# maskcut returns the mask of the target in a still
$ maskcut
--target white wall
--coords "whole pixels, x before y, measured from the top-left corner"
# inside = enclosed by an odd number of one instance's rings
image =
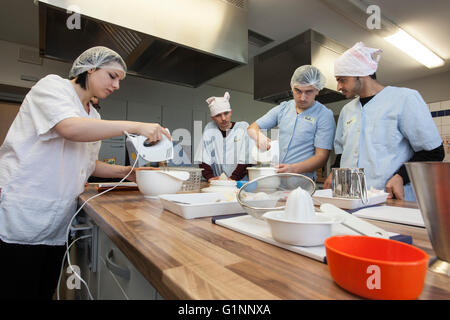
[[[395,86],[411,88],[419,91],[422,96],[427,103],[431,103],[450,100],[450,71],[426,77],[417,79],[395,84]]]

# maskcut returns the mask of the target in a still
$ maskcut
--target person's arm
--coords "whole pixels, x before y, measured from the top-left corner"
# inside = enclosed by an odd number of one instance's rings
[[[248,136],[252,139],[256,141],[257,145],[257,147],[261,150],[269,150],[270,148],[270,139],[262,133],[260,128],[256,122],[253,122],[247,129]]]
[[[242,178],[246,176],[247,172],[247,168],[253,165],[249,164],[238,164],[230,177],[230,179],[237,181],[241,180]]]
[[[274,107],[270,110],[264,115],[251,124],[247,129],[247,133],[250,138],[256,141],[257,147],[261,150],[265,151],[270,149],[270,143],[271,139],[264,135],[261,130],[268,130],[273,128],[278,125],[278,116],[282,109],[285,104],[283,103]]]
[[[89,142],[102,140],[122,135],[123,135],[125,130],[130,133],[146,136],[151,141],[159,141],[164,133],[170,140],[171,138],[167,131],[157,123],[149,123],[126,121],[115,121],[75,117],[72,118],[67,118],[57,123],[54,128],[58,134],[67,140],[81,142]]]
[[[288,172],[299,173],[312,172],[319,168],[321,168],[325,165],[327,161],[329,156],[330,150],[318,148],[315,148],[315,155],[304,161],[292,164],[279,164],[277,172],[280,173]]]
[[[330,171],[330,173],[325,180],[323,184],[323,189],[331,189],[332,187],[332,174]],[[337,154],[335,160],[334,164],[331,165],[331,169],[336,168],[340,168],[340,165],[342,154]]]
[[[205,170],[202,170],[202,176],[208,181],[212,178],[214,177],[213,169],[212,169],[210,165],[209,165],[204,162],[203,162],[198,166],[203,169]]]
[[[445,151],[442,143],[440,146],[432,150],[426,151],[428,150],[424,150],[416,152],[415,152],[411,159],[407,162],[411,162],[434,161],[442,161],[445,157]],[[401,176],[403,180],[403,184],[405,185],[409,183],[410,181],[405,165],[402,165],[397,171],[395,174],[397,174]]]
[[[102,178],[124,178],[130,171],[132,167],[130,166],[113,165],[97,160],[96,162],[95,169],[91,176]],[[128,181],[136,182],[135,170],[127,177]]]
[[[427,106],[420,94],[417,91],[413,90],[403,99],[402,112],[399,119],[399,129],[402,134],[408,141],[411,147],[415,151],[412,158],[408,161],[442,161],[444,154],[441,137]],[[404,190],[403,186],[409,182],[409,178],[405,167],[403,164],[399,169],[387,182],[385,186],[387,192],[389,192],[389,198],[404,199]]]
[[[389,194],[388,198],[395,198],[400,200],[404,200],[404,185],[408,184],[410,181],[405,165],[403,164],[391,178],[387,182],[385,186],[386,190]],[[445,152],[442,143],[440,146],[434,149],[429,151],[425,150],[415,152],[412,158],[407,162],[432,161],[442,161],[445,156]]]

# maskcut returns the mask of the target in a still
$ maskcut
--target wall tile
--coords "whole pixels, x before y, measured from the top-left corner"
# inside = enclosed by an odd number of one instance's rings
[[[438,111],[442,109],[440,109],[441,107],[441,103],[439,102],[435,102],[437,103],[433,103],[429,104],[430,111]]]
[[[450,116],[443,116],[441,121],[441,125],[444,126],[450,125]]]
[[[433,117],[433,119],[435,123],[438,128],[438,130],[441,125],[441,123],[442,117]]]
[[[450,109],[450,100],[446,100],[448,101],[443,101],[439,104],[441,104],[440,106],[440,110],[445,110]]]
[[[450,135],[450,125],[444,125],[446,126],[441,126],[440,130],[439,130],[442,136],[443,135]]]

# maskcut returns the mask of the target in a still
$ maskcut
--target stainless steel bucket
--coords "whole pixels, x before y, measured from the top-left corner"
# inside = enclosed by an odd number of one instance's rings
[[[431,271],[441,273],[450,276],[450,163],[436,162],[410,162],[405,164],[417,198],[419,206],[427,231],[430,240],[437,258],[431,259],[429,267]]]
[[[363,204],[367,204],[368,200],[367,189],[365,177],[364,170],[363,168],[332,168],[332,193],[333,197],[338,197],[356,199],[361,199]]]

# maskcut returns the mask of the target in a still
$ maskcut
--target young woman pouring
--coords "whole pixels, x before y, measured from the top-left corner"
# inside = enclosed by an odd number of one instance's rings
[[[88,176],[124,178],[132,167],[109,165],[97,160],[101,140],[121,135],[125,131],[145,136],[151,141],[157,141],[164,135],[170,136],[159,124],[124,121],[103,121],[90,102],[92,97],[105,98],[119,88],[119,83],[126,76],[126,64],[116,52],[104,47],[94,47],[85,51],[75,60],[69,74],[69,80],[55,75],[48,75],[35,84],[26,96],[0,150],[0,274],[2,286],[0,298],[51,299],[56,287],[67,240],[66,233],[69,222],[76,210],[78,196],[83,192]],[[132,173],[128,179],[134,181],[135,177]]]

